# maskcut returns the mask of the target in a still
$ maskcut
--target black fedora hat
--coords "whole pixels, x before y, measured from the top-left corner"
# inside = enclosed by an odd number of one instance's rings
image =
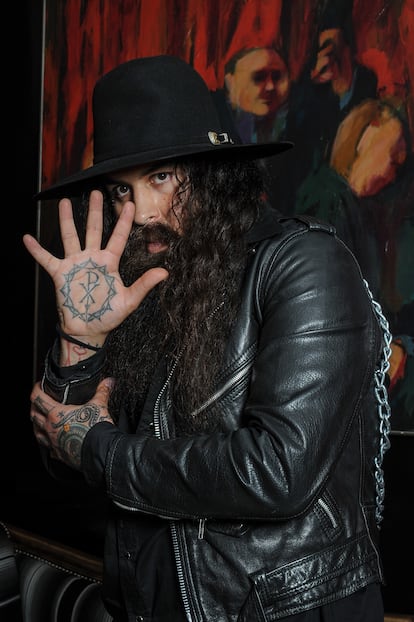
[[[94,157],[92,166],[65,178],[38,193],[35,198],[44,199],[75,195],[92,186],[98,178],[112,172],[137,165],[153,163],[199,154],[223,155],[253,158],[262,158],[280,153],[293,145],[288,142],[278,142],[255,144],[242,144],[231,129],[222,126],[210,92],[202,77],[185,61],[175,56],[160,55],[133,59],[121,64],[101,77],[95,85],[92,102],[94,125]]]

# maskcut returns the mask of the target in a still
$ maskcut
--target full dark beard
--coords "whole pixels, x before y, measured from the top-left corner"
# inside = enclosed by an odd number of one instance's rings
[[[110,397],[109,406],[111,414],[116,422],[119,418],[121,409],[125,410],[130,423],[130,431],[135,432],[138,416],[144,404],[149,385],[161,356],[165,340],[165,323],[160,312],[159,296],[156,287],[147,296],[136,311],[127,317],[121,325],[111,332],[107,341],[107,351],[105,375],[113,376],[116,381]]]
[[[110,403],[111,415],[118,421],[121,407],[126,408],[132,432],[136,426],[136,418],[143,406],[150,382],[163,350],[168,336],[165,317],[161,309],[159,297],[159,286],[156,286],[146,297],[137,309],[124,320],[121,325],[112,331],[107,340],[107,357],[105,374],[113,376],[117,381],[111,394]],[[155,224],[147,227],[133,227],[126,248],[120,262],[120,273],[125,285],[129,286],[148,269],[164,265],[169,249],[163,252],[151,254],[146,251],[147,241],[158,241],[171,247],[179,240],[179,236],[164,225]]]
[[[200,232],[191,239],[191,230],[184,240],[164,227],[133,230],[120,266],[120,274],[128,286],[146,270],[155,266],[165,266],[169,271],[169,278],[158,285],[149,293],[139,307],[116,329],[109,336],[107,342],[107,374],[117,379],[108,404],[112,415],[117,422],[122,408],[128,417],[131,433],[135,431],[155,371],[162,357],[177,361],[171,388],[171,397],[173,404],[175,431],[177,435],[197,434],[222,428],[221,414],[197,409],[210,395],[221,368],[222,358],[230,329],[236,315],[239,302],[238,292],[244,269],[243,255],[239,244],[233,243],[231,261],[227,253],[211,255],[210,249],[215,247],[215,240],[199,249]],[[146,252],[146,243],[149,239],[170,244],[165,252],[151,255]],[[226,270],[223,270],[223,256],[226,261]],[[219,308],[219,321],[215,316]]]
[[[159,223],[155,223],[144,227],[135,225],[131,231],[125,250],[121,258],[119,270],[125,285],[129,286],[140,276],[147,270],[154,267],[164,266],[166,256],[169,251],[179,240],[180,236],[167,226]],[[159,242],[164,245],[168,246],[168,250],[157,253],[147,253],[147,243],[150,242]]]

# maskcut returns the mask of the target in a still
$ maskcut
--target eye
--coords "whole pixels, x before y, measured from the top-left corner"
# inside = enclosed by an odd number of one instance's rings
[[[156,185],[160,185],[170,180],[173,174],[173,172],[168,170],[161,170],[163,171],[158,171],[150,176],[150,183]]]
[[[276,71],[276,70],[271,72],[271,78],[273,82],[278,82],[280,81],[282,76],[282,72],[280,71]]]
[[[252,78],[252,79],[255,84],[259,84],[264,82],[265,81],[267,76],[267,72],[263,70],[264,71],[258,71],[253,73]]]
[[[132,200],[132,194],[130,186],[123,184],[119,184],[113,187],[110,191],[112,199],[115,201],[120,201],[124,202],[128,200]]]

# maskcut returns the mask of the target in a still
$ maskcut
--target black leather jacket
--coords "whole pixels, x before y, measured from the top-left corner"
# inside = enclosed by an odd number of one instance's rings
[[[376,485],[381,438],[379,413],[374,388],[374,375],[383,351],[382,331],[354,257],[328,226],[296,219],[278,218],[271,209],[249,234],[250,254],[237,323],[229,336],[226,358],[216,390],[202,408],[220,416],[227,429],[223,432],[188,438],[173,438],[169,392],[175,369],[160,368],[155,377],[135,436],[105,422],[89,430],[82,448],[82,471],[92,486],[102,486],[122,518],[109,534],[106,551],[108,574],[125,586],[135,582],[134,563],[119,552],[132,549],[140,528],[137,513],[156,515],[169,520],[179,579],[189,622],[246,622],[275,620],[340,599],[373,582],[383,582],[378,545],[378,492]],[[48,391],[70,403],[81,402],[97,384],[99,365],[93,374],[87,367],[67,381],[59,380],[47,363],[44,381]]]

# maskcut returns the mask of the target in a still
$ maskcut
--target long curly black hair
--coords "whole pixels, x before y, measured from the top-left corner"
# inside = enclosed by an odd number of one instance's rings
[[[115,419],[121,408],[127,408],[133,430],[145,399],[152,376],[161,356],[168,355],[171,365],[175,365],[172,387],[177,433],[189,434],[216,427],[221,423],[202,420],[202,416],[192,414],[211,393],[221,364],[227,337],[237,314],[241,286],[247,259],[245,235],[255,222],[266,193],[266,178],[259,162],[246,160],[212,159],[198,157],[178,162],[180,180],[172,206],[181,205],[180,220],[182,235],[170,245],[163,262],[169,273],[169,278],[157,286],[134,313],[130,316],[107,338],[107,373],[115,377],[117,381],[111,396],[111,412]],[[104,244],[114,225],[114,215],[107,196],[104,214]],[[122,274],[122,263],[120,271],[126,282],[130,276]]]

